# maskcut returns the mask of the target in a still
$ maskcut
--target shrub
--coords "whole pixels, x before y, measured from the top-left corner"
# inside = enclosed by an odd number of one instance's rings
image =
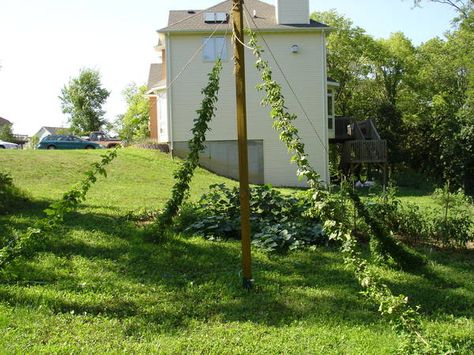
[[[279,251],[292,250],[316,244],[324,243],[328,240],[323,233],[323,229],[319,221],[307,213],[310,209],[311,205],[307,195],[303,193],[296,193],[285,195],[267,185],[250,188],[250,206],[251,214],[250,219],[252,232],[252,243],[269,251]],[[202,196],[200,200],[194,207],[195,212],[200,218],[185,228],[187,232],[200,234],[211,240],[220,239],[240,239],[240,206],[239,191],[237,187],[229,188],[222,184],[210,186],[210,191]]]
[[[436,189],[432,196],[435,202],[441,207],[441,211],[433,214],[432,229],[432,239],[445,246],[454,247],[465,247],[468,242],[474,241],[474,219],[471,211],[472,207],[472,200],[460,189],[455,192],[449,192],[449,184],[442,189]]]
[[[473,232],[474,226],[470,199],[460,190],[453,193],[449,192],[449,186],[442,189],[438,189],[433,193],[432,198],[442,208],[423,208],[411,203],[403,203],[395,197],[395,191],[391,189],[384,199],[380,196],[373,196],[365,203],[366,207],[370,214],[393,232],[414,242],[418,242],[431,243],[451,247],[465,247],[467,242],[474,241],[474,236]]]
[[[398,214],[396,229],[394,230],[403,236],[410,236],[414,243],[421,242],[425,242],[429,241],[431,229],[431,212],[427,209],[423,212],[420,207],[412,203],[407,203],[403,204],[399,204],[397,212]]]

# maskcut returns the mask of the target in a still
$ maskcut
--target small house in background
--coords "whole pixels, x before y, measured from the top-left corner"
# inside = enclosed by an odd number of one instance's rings
[[[166,96],[167,92],[166,72],[164,63],[153,63],[150,67],[148,82],[150,109],[150,138],[154,139],[161,143],[169,143],[168,134],[168,128],[167,103]]]
[[[238,178],[237,128],[235,114],[235,81],[233,73],[231,16],[233,1],[228,0],[206,10],[170,11],[168,26],[158,31],[158,44],[154,47],[158,53],[158,63],[151,65],[148,86],[148,93],[150,100],[150,124],[151,138],[167,144],[175,155],[183,157],[188,153],[187,142],[191,137],[193,122],[202,99],[201,89],[207,84],[209,73],[217,58],[221,57],[223,64],[216,116],[210,124],[205,151],[200,157],[201,165],[219,174],[233,178]],[[326,59],[326,42],[327,26],[310,19],[309,0],[275,0],[276,6],[257,0],[246,0],[244,6],[246,25],[256,31],[265,55],[273,69],[274,79],[282,85],[288,109],[299,117],[295,123],[298,129],[310,161],[325,182],[329,182],[329,139],[334,137],[334,122],[333,89],[338,84],[327,80]],[[276,186],[306,186],[305,181],[299,181],[296,176],[296,165],[290,163],[290,155],[272,126],[269,109],[261,106],[263,94],[256,91],[256,86],[260,81],[260,75],[255,67],[255,58],[251,50],[246,50],[246,62],[249,166],[251,183],[267,183]]]
[[[49,127],[43,126],[45,127],[41,127],[39,131],[32,136],[38,138],[38,142],[42,140],[45,137],[49,135],[54,135],[64,133],[67,129],[68,128],[60,127]]]

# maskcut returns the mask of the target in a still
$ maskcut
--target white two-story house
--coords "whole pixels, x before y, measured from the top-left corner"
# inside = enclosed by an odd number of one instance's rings
[[[151,65],[149,80],[150,114],[151,137],[162,143],[167,143],[176,156],[185,156],[187,152],[187,142],[191,137],[191,128],[202,98],[201,90],[207,83],[207,76],[218,57],[222,57],[223,63],[217,112],[207,136],[207,149],[201,156],[201,165],[223,176],[238,178],[237,136],[234,69],[232,57],[231,14],[233,2],[228,0],[206,10],[170,11],[168,26],[157,31],[159,38],[156,48],[160,58],[159,63]],[[332,87],[333,83],[328,83],[326,69],[326,46],[325,39],[328,29],[326,25],[310,20],[309,0],[276,0],[276,6],[257,0],[245,0],[245,12],[246,24],[256,31],[261,44],[265,50],[264,54],[273,68],[274,79],[282,85],[288,109],[299,117],[295,122],[311,162],[326,183],[329,179],[328,164],[328,141],[334,134]],[[267,183],[276,186],[305,186],[305,182],[297,179],[295,165],[290,163],[290,155],[273,128],[268,108],[260,106],[263,95],[255,90],[260,78],[252,51],[247,49],[246,54],[247,105],[250,176],[251,183]]]

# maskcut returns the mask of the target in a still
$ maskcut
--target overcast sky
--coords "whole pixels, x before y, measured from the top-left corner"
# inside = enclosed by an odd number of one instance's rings
[[[0,115],[14,123],[14,133],[33,135],[42,126],[61,126],[67,124],[67,118],[61,111],[58,97],[62,87],[84,67],[100,70],[103,86],[112,92],[106,107],[106,118],[112,120],[126,109],[121,92],[130,83],[144,84],[147,79],[149,64],[158,60],[153,48],[157,41],[155,30],[167,26],[168,10],[173,9],[198,9],[210,7],[220,1],[217,0],[37,0],[0,0],[0,101]],[[411,0],[310,0],[311,11],[321,11],[333,8],[340,13],[353,19],[355,24],[366,29],[368,33],[376,37],[387,37],[393,32],[402,31],[417,44],[426,41],[435,36],[442,36],[450,27],[450,21],[456,15],[450,8],[442,5],[426,3],[422,9],[414,8]]]

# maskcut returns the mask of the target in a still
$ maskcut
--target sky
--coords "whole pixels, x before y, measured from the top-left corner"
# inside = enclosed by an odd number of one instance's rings
[[[0,116],[13,122],[13,133],[33,135],[43,126],[67,126],[67,117],[61,111],[59,96],[62,88],[73,77],[77,76],[81,68],[91,68],[100,71],[103,86],[112,92],[105,106],[106,119],[112,121],[127,109],[121,92],[132,82],[141,85],[146,83],[150,63],[158,61],[158,56],[153,47],[157,42],[156,30],[166,26],[170,9],[204,9],[214,5],[221,0],[34,0],[0,0]],[[311,11],[323,11],[332,9],[352,19],[355,25],[360,26],[376,38],[386,38],[393,32],[402,31],[417,45],[436,36],[441,36],[451,28],[451,20],[456,14],[447,6],[425,2],[422,8],[413,8],[412,0],[310,0]],[[276,0],[264,0],[274,4]]]

